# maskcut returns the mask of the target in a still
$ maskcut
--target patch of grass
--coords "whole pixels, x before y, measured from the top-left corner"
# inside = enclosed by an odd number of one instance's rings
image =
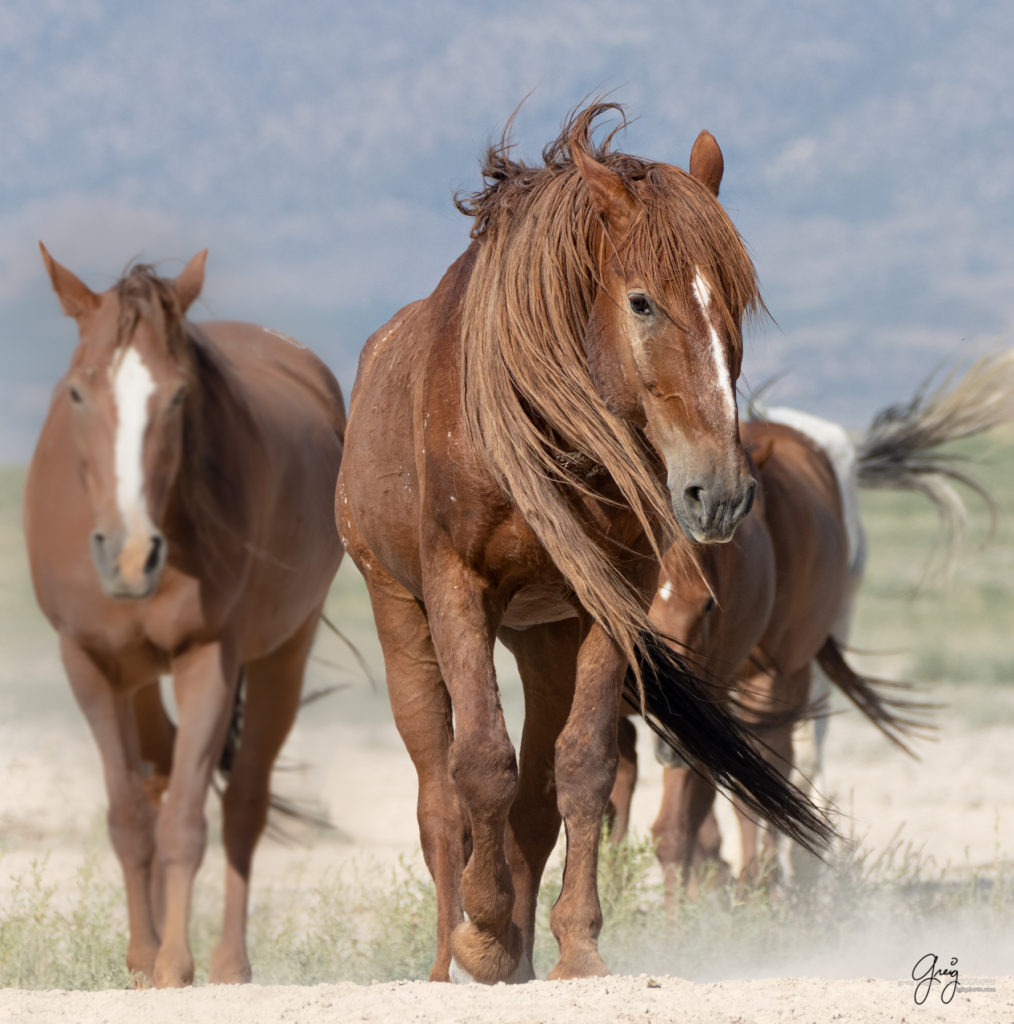
[[[672,974],[700,981],[756,975],[879,973],[882,957],[920,955],[929,936],[944,935],[968,955],[984,943],[1000,950],[1014,946],[1009,910],[1014,894],[1014,865],[998,845],[994,864],[972,872],[951,864],[941,866],[898,836],[881,851],[872,852],[852,837],[832,863],[820,869],[815,886],[739,889],[732,883],[680,902],[674,914],[664,911],[662,885],[650,840],[636,835],[617,846],[601,846],[599,884],[605,924],[599,944],[604,958],[614,972]],[[255,980],[265,984],[367,983],[427,978],[435,951],[436,906],[433,885],[403,864],[398,870],[367,865],[331,874],[310,886],[297,871],[283,889],[260,890],[248,931]],[[26,988],[100,989],[126,987],[131,983],[125,968],[126,929],[121,886],[97,877],[94,852],[88,852],[77,875],[76,895],[67,909],[58,909],[43,861],[35,863],[0,903],[0,985]],[[219,934],[220,894],[207,887],[198,890],[191,935],[201,983]],[[561,869],[557,863],[546,874],[538,909],[535,967],[543,978],[556,962],[558,951],[549,929],[549,912],[560,891]]]
[[[127,943],[126,918],[121,887],[99,878],[97,845],[86,853],[75,879],[75,894],[68,909],[61,909],[55,900],[56,886],[45,881],[46,859],[33,861],[28,871],[13,880],[13,888],[0,907],[0,986],[33,989],[91,990],[128,987],[130,979],[125,962]]]

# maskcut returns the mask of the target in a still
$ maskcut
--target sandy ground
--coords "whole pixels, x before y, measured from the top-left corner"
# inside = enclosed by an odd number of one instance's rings
[[[868,1021],[961,1020],[1014,1022],[1014,966],[1008,950],[984,942],[979,949],[947,950],[961,955],[962,984],[951,1004],[942,1004],[937,986],[924,1006],[915,1006],[909,964],[926,950],[886,948],[871,935],[869,948],[818,961],[820,977],[725,979],[708,985],[669,977],[627,977],[566,984],[540,982],[516,988],[453,988],[417,982],[359,985],[252,987],[236,990],[205,986],[181,993],[139,992],[66,993],[0,990],[0,1020],[7,1021],[300,1021],[479,1021],[502,1022],[571,1021]],[[1014,709],[1009,701],[972,722],[958,715],[944,718],[941,741],[926,748],[920,764],[902,757],[852,715],[834,719],[828,751],[828,786],[851,816],[840,825],[879,850],[899,833],[939,864],[973,870],[1014,849],[1014,797],[1007,768],[1014,739]],[[334,838],[301,850],[266,841],[257,858],[259,881],[291,878],[295,864],[306,879],[344,863],[421,864],[414,815],[414,776],[382,697],[363,688],[331,697],[331,709],[306,715],[293,734],[285,756],[309,767],[280,779],[284,790],[320,801],[339,828]],[[83,723],[69,704],[62,712],[43,714],[27,729],[23,720],[0,721],[0,896],[39,858],[45,857],[45,878],[69,893],[85,840],[106,849],[101,830],[104,802],[98,759]],[[659,802],[660,780],[646,735],[641,737],[642,780],[634,808],[634,828],[646,832]],[[202,870],[220,878],[221,850],[214,844]],[[100,872],[118,877],[112,854],[102,853]],[[723,807],[726,832],[734,835]]]
[[[669,977],[651,978],[643,976],[560,983],[538,982],[512,988],[451,987],[420,982],[400,982],[370,986],[343,984],[302,988],[250,986],[242,990],[218,987],[182,991],[85,993],[47,992],[29,994],[0,990],[0,1019],[16,1024],[45,1021],[101,1021],[105,1024],[169,1024],[181,1021],[252,1022],[411,1022],[417,1024],[602,1024],[646,1022],[665,1024],[770,1024],[777,1022],[965,1022],[993,1024],[1014,1020],[1014,983],[1005,978],[992,993],[975,992],[957,996],[946,1006],[935,999],[917,1007],[906,984],[880,979],[834,980],[798,978],[700,985]]]

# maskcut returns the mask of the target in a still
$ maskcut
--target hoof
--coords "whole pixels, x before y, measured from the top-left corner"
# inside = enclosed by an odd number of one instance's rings
[[[252,973],[250,963],[245,955],[238,957],[217,951],[212,958],[208,979],[210,984],[245,984],[252,981]]]
[[[523,953],[513,975],[504,981],[508,984],[521,984],[533,980],[535,976],[532,964],[527,956]],[[461,967],[452,956],[449,969],[449,978],[452,983],[459,985],[476,983],[476,979]]]
[[[451,939],[452,956],[449,972],[451,981],[457,984],[480,983],[484,984],[517,983],[533,980],[534,974],[530,960],[523,954],[520,932],[516,926],[512,924],[508,933],[508,941],[506,946],[495,936],[482,932],[472,922],[464,922],[456,928]]]
[[[141,946],[128,948],[126,964],[131,977],[131,987],[136,988],[145,988],[151,985],[154,978],[157,947],[153,946]]]
[[[163,950],[156,959],[153,977],[154,984],[158,988],[178,988],[192,985],[194,977],[194,965],[192,957],[188,954],[173,955],[170,951]]]
[[[564,980],[593,977],[604,977],[610,974],[597,950],[594,949],[575,956],[562,957],[549,975],[547,980]]]

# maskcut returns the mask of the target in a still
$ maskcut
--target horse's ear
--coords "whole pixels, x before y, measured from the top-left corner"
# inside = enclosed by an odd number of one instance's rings
[[[755,464],[758,471],[762,471],[774,452],[775,443],[773,438],[768,438],[763,446],[755,447],[750,448],[749,453]]]
[[[588,188],[591,202],[594,209],[605,221],[615,235],[621,237],[625,234],[635,211],[635,200],[618,174],[595,159],[581,146],[575,144],[572,148],[574,162]]]
[[[54,290],[66,315],[78,319],[93,311],[99,303],[99,296],[94,293],[75,275],[53,259],[41,241],[39,247]]]
[[[177,277],[174,283],[181,311],[184,315],[199,295],[203,287],[206,261],[208,250],[204,249],[192,258]]]
[[[706,130],[700,132],[692,148],[689,166],[689,174],[702,183],[717,197],[724,170],[724,160],[720,147],[712,134]]]

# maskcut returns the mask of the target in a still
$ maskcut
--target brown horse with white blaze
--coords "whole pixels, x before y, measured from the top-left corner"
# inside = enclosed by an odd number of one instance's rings
[[[245,928],[252,855],[267,816],[270,771],[298,708],[304,668],[326,593],[342,555],[330,510],[344,434],[344,405],[336,380],[314,355],[293,340],[254,325],[226,322],[195,325],[184,316],[202,289],[206,252],[194,257],[175,280],[159,277],[150,267],[135,266],[111,289],[98,295],[41,249],[63,311],[76,320],[80,339],[66,376],[59,382],[30,467],[24,496],[24,525],[33,582],[40,606],[58,633],[66,673],[100,749],[109,801],[109,832],[124,873],[129,921],[128,967],[160,986],[188,985],[195,975],[188,935],[191,889],[207,841],[204,805],[213,770],[221,759],[244,675],[242,727],[224,800],[224,838],[227,860],[223,933],[211,963],[210,981],[249,981]],[[171,672],[180,721],[174,728],[161,704],[159,676]]]
[[[550,924],[561,948],[554,979],[606,973],[596,945],[602,921],[595,880],[601,819],[615,773],[617,718],[626,671],[635,665],[651,720],[693,757],[798,834],[825,827],[769,767],[752,753],[729,715],[686,674],[669,693],[643,659],[655,646],[646,615],[675,518],[694,541],[726,541],[750,506],[755,486],[739,443],[734,388],[740,365],[742,319],[760,304],[752,263],[716,196],[723,162],[715,139],[703,132],[692,150],[689,173],[591,144],[592,127],[613,105],[593,104],[573,116],[536,167],[512,160],[508,136],[486,156],[486,187],[458,207],[475,218],[471,244],[428,298],[405,308],[366,342],[352,396],[346,450],[335,498],[338,528],[369,589],[383,650],[394,717],[418,773],[418,815],[423,852],[438,889],[437,955],[431,978],[464,975],[487,983],[530,978],[536,898],[544,867],[563,820],[567,836],[566,872]],[[519,765],[504,725],[492,651],[498,634],[517,659],[527,702]]]

